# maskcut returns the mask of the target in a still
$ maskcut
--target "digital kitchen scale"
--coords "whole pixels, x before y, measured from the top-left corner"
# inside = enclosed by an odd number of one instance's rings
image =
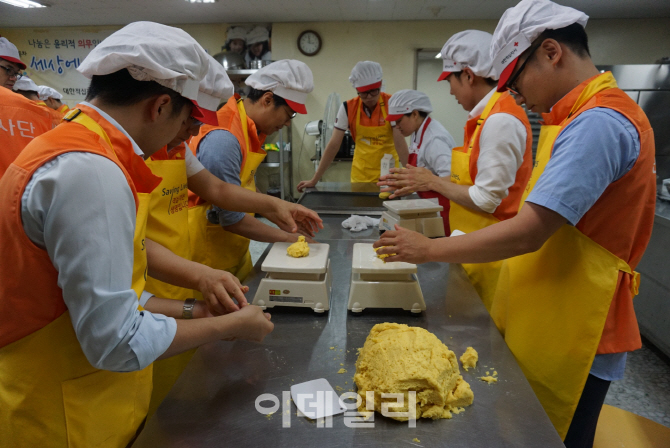
[[[398,224],[401,227],[421,233],[427,237],[432,238],[445,236],[443,219],[440,213],[444,208],[438,203],[428,199],[413,199],[407,200],[384,201],[383,205],[386,209],[382,214],[379,226],[380,233],[389,230],[395,230],[394,224]]]
[[[419,313],[426,309],[425,303],[416,273],[418,268],[415,264],[400,262],[390,262],[386,263],[378,257],[371,244],[355,243],[352,261],[352,270],[348,309],[357,314],[367,308],[400,308],[415,313]]]
[[[300,307],[308,307],[319,313],[329,310],[329,301],[332,283],[332,275],[330,271],[329,250],[329,244],[309,244],[310,252],[307,257],[296,258],[290,257],[287,253],[287,248],[292,243],[280,242],[273,245],[261,266],[261,270],[267,273],[266,277],[262,279],[254,297],[253,304],[265,309],[277,306]]]

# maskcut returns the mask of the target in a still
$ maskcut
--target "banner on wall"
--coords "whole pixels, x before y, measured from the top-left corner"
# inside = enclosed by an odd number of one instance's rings
[[[77,69],[88,53],[107,37],[116,30],[110,29],[91,32],[74,28],[67,29],[56,29],[22,30],[17,33],[8,32],[6,37],[18,48],[21,59],[27,66],[25,72],[38,85],[46,85],[55,89],[63,95],[63,101],[71,107],[84,99],[87,93],[90,80],[79,73]]]

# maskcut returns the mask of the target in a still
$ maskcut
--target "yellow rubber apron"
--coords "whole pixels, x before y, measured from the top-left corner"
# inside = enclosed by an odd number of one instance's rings
[[[468,143],[467,148],[457,147],[452,150],[451,181],[457,184],[470,186],[474,185],[474,181],[471,177],[470,170],[470,163],[473,146],[481,130],[482,124],[502,94],[496,91],[490,99],[479,118],[475,129]],[[470,280],[489,312],[495,292],[502,261],[488,263],[472,264],[462,264]],[[491,214],[471,209],[452,201],[449,213],[449,223],[451,231],[458,230],[468,233],[479,230],[499,222],[499,220]]]
[[[206,212],[212,208],[211,204],[207,203],[189,209],[188,215],[191,249],[193,260],[199,262],[216,269],[225,270],[236,276],[242,282],[252,269],[253,265],[249,251],[249,239],[225,230],[218,224],[209,223]],[[245,140],[245,146],[246,156],[240,174],[241,186],[250,191],[256,192],[255,177],[256,170],[265,157],[265,151],[257,152],[251,151],[248,134],[247,117],[242,100],[238,100],[237,104]],[[195,297],[202,298],[200,292],[194,291]]]
[[[190,249],[188,229],[188,190],[185,158],[165,160],[147,160],[146,162],[156,176],[162,177],[162,183],[152,192],[149,216],[147,223],[147,237],[172,251],[183,258],[190,259]],[[195,352],[193,349],[163,360],[155,361],[153,367],[153,387],[148,417],[152,416],[181,374]],[[165,283],[149,276],[145,289],[158,297],[179,300],[184,300],[193,296],[193,290],[183,288]]]
[[[631,287],[635,296],[639,283],[639,275],[633,272],[628,264],[589,238],[574,227],[566,224],[547,240],[539,251],[505,260],[501,270],[498,288],[491,311],[491,315],[560,436],[564,439],[571,422],[598,347],[612,299],[615,293],[620,270],[632,276]],[[521,203],[525,201],[550,159],[554,141],[562,129],[562,125],[542,127],[534,169]],[[594,95],[603,90],[616,87],[614,77],[597,77],[588,85],[573,107],[569,117]]]
[[[0,373],[13,379],[14,389],[1,391],[3,395],[0,399],[10,411],[11,426],[0,429],[0,447],[68,447],[72,448],[105,447],[125,447],[132,439],[147,413],[152,384],[152,365],[138,372],[121,373],[95,369],[87,360],[78,341],[68,311],[45,327],[28,336],[0,349]],[[138,193],[139,200],[134,238],[134,257],[132,287],[139,296],[144,288],[146,271],[146,253],[144,249],[144,239],[150,194]],[[82,112],[73,120],[99,135],[111,146],[109,138],[99,124]],[[41,415],[49,415],[47,420],[37,419]]]
[[[360,122],[360,116],[363,105],[362,104],[357,108],[356,119],[356,129],[354,158],[352,162],[351,175],[350,179],[352,183],[361,182],[378,182],[381,172],[381,160],[385,154],[392,154],[394,158],[395,167],[399,167],[399,159],[395,147],[393,137],[393,130],[388,122],[383,126],[363,126]],[[381,107],[382,116],[385,119],[387,115],[385,107],[381,104],[381,96],[377,107]]]

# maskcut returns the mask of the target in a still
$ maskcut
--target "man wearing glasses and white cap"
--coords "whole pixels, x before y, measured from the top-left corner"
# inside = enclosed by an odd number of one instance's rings
[[[13,88],[16,82],[22,78],[22,71],[27,67],[20,59],[18,49],[4,37],[0,37],[0,138],[4,144],[0,155],[0,177],[24,147],[36,137],[53,128],[51,114],[46,110],[37,105],[32,101],[14,92]]]
[[[380,64],[370,61],[361,61],[356,64],[352,70],[349,80],[357,92],[357,97],[346,101],[339,109],[331,138],[322,155],[318,169],[311,180],[300,182],[297,187],[298,191],[302,191],[306,188],[314,187],[331,164],[339,150],[346,131],[349,129],[355,142],[354,156],[351,171],[351,182],[378,182],[381,172],[381,161],[385,154],[393,155],[394,167],[399,167],[399,162],[405,164],[408,159],[408,150],[403,135],[398,131],[394,131],[390,123],[385,120],[388,112],[388,102],[391,95],[381,91],[382,85],[382,69]]]
[[[392,174],[388,177],[396,180],[393,186],[404,187],[395,193],[405,194],[413,191],[432,190],[450,200],[449,222],[451,229],[469,233],[515,216],[518,212],[522,194],[532,171],[532,134],[529,121],[524,111],[509,93],[496,92],[497,83],[490,54],[491,34],[476,30],[466,30],[451,37],[442,48],[443,71],[437,81],[447,80],[450,85],[450,92],[469,114],[465,129],[463,146],[454,148],[451,160],[451,176],[440,178],[425,170],[411,169]],[[483,264],[468,264],[464,266],[473,285],[486,306],[490,310],[498,279],[501,261]]]
[[[288,125],[297,113],[306,114],[305,103],[309,92],[313,91],[313,75],[307,65],[297,60],[280,60],[260,69],[244,81],[252,89],[244,100],[235,94],[216,114],[218,126],[202,126],[198,135],[190,141],[190,146],[206,169],[224,182],[240,186],[252,192],[256,191],[254,175],[266,154],[262,147],[265,137]],[[227,270],[243,281],[252,268],[249,246],[250,239],[266,242],[297,241],[298,235],[265,224],[249,214],[234,212],[219,207],[193,191],[190,199],[189,220],[191,251],[194,260],[216,269]],[[309,237],[323,225],[317,215],[313,212],[311,222],[299,230]]]
[[[395,128],[405,137],[411,136],[410,140],[411,144],[409,148],[408,167],[422,167],[430,176],[450,178],[452,150],[455,146],[455,141],[446,129],[436,120],[428,116],[433,110],[429,97],[424,93],[414,90],[401,90],[392,95],[389,102],[389,113],[385,119],[390,122],[395,122]],[[421,198],[436,198],[443,207],[442,216],[446,235],[450,235],[449,224],[449,212],[450,204],[448,199],[442,195],[432,190],[426,190],[417,192]],[[406,187],[394,191],[390,188],[381,192],[392,192],[390,199],[412,193]],[[385,180],[395,176],[382,176],[379,186],[394,185],[396,181],[385,182]],[[394,172],[402,173],[404,169],[393,169]]]
[[[589,18],[581,12],[546,0],[525,0],[504,13],[493,36],[491,52],[496,70],[501,74],[498,88],[514,90],[518,101],[544,117],[535,165],[518,216],[467,235],[436,241],[423,241],[422,237],[402,230],[386,235],[374,245],[392,246],[379,251],[402,254],[386,260],[468,262],[486,262],[505,258],[491,314],[567,448],[592,446],[598,417],[611,380],[622,379],[627,352],[640,348],[641,341],[632,301],[639,288],[639,275],[633,271],[646,249],[653,226],[656,189],[653,131],[643,111],[618,87],[610,72],[600,73],[591,60],[584,26]]]
[[[77,70],[91,79],[87,101],[76,106],[56,129],[37,138],[21,152],[0,181],[0,200],[6,213],[0,214],[0,252],[15,254],[0,261],[0,428],[0,446],[127,446],[146,414],[151,392],[151,363],[214,340],[236,338],[260,341],[274,328],[267,315],[253,305],[225,316],[207,317],[204,306],[192,311],[202,319],[182,320],[183,302],[151,298],[144,309],[140,306],[146,275],[145,230],[149,196],[161,179],[153,175],[143,160],[173,139],[188,116],[204,117],[195,104],[200,82],[208,70],[208,57],[200,45],[183,30],[148,22],[135,22],[112,34],[88,54]],[[156,315],[149,307],[162,310]]]

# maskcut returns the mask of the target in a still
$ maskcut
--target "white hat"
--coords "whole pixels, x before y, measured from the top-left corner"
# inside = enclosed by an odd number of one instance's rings
[[[349,80],[358,92],[363,92],[374,89],[381,88],[382,82],[382,69],[380,64],[372,61],[361,61],[356,64],[352,70]]]
[[[209,70],[207,74],[200,84],[197,101],[197,104],[204,116],[202,122],[217,125],[218,121],[216,114],[217,108],[221,101],[227,101],[234,93],[234,87],[224,67],[212,57],[208,55],[209,60]]]
[[[269,32],[267,28],[261,26],[257,26],[247,33],[246,37],[246,41],[247,45],[252,45],[257,43],[264,42],[269,40]]]
[[[307,65],[300,61],[286,59],[274,62],[260,69],[246,79],[245,83],[252,88],[263,91],[270,91],[282,98],[284,98],[293,111],[303,114],[307,113],[305,105],[308,94],[314,89],[313,76],[311,71]]]
[[[42,86],[38,86],[38,94],[40,101],[44,101],[50,98],[57,99],[55,100],[60,100],[64,97],[54,89],[48,86],[40,85]]]
[[[548,0],[523,0],[515,6],[506,10],[499,22],[493,35],[490,52],[495,72],[499,74],[498,90],[504,90],[505,85],[516,65],[519,56],[531,46],[532,42],[546,30],[560,29],[576,23],[585,27],[589,17],[581,11],[554,3]]]
[[[396,121],[402,116],[417,110],[429,113],[433,111],[432,105],[428,96],[422,92],[414,90],[400,90],[391,96],[388,107],[388,114],[385,121]]]
[[[467,30],[455,34],[446,42],[441,51],[441,56],[443,60],[443,71],[437,81],[441,81],[445,79],[453,72],[460,72],[466,67],[470,68],[475,75],[485,78],[491,78],[498,79],[493,71],[490,50],[492,35],[486,32],[477,30]]]
[[[0,58],[7,60],[14,63],[18,64],[22,70],[26,68],[26,66],[20,59],[19,53],[17,47],[4,37],[0,37]]]
[[[209,62],[206,51],[187,33],[180,29],[152,22],[134,22],[115,32],[105,39],[88,54],[77,70],[87,77],[110,74],[126,68],[131,76],[138,81],[154,81],[163,86],[171,89],[193,101],[197,100],[200,80],[204,78],[209,68]]]
[[[226,39],[226,43],[229,43],[231,40],[238,39],[244,40],[246,43],[247,35],[247,30],[242,27],[229,27],[227,31]]]
[[[33,80],[26,76],[24,76],[17,80],[13,87],[13,91],[31,91],[39,94],[39,88]]]

